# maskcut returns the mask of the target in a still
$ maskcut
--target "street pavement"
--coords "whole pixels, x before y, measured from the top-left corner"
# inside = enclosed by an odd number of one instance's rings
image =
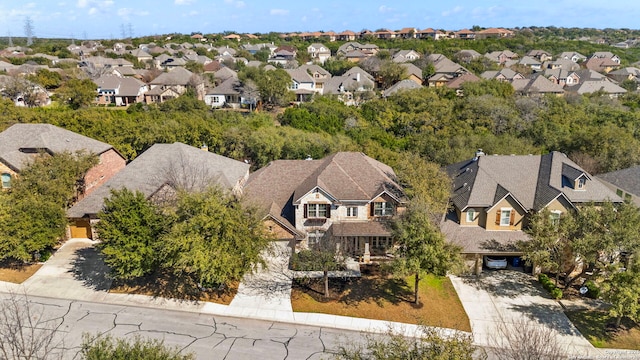
[[[312,337],[317,338],[317,332],[336,334],[346,331],[381,333],[392,331],[409,336],[415,336],[421,333],[420,327],[415,325],[323,314],[292,312],[290,300],[292,272],[287,269],[289,250],[277,243],[271,252],[265,253],[266,266],[243,279],[236,296],[230,305],[180,300],[140,295],[116,294],[109,293],[110,281],[106,276],[108,270],[94,247],[94,242],[88,239],[70,239],[32,277],[20,285],[0,282],[0,293],[26,294],[30,299],[39,298],[41,303],[59,301],[84,308],[112,307],[104,314],[111,314],[109,320],[105,318],[74,324],[82,332],[104,332],[103,326],[119,325],[113,318],[113,313],[136,311],[141,314],[154,313],[149,319],[158,319],[157,330],[153,330],[154,321],[148,321],[144,331],[132,329],[127,334],[154,334],[166,338],[166,333],[189,334],[167,341],[202,354],[209,354],[200,348],[212,349],[217,348],[181,327],[179,319],[184,316],[210,319],[201,323],[211,327],[211,321],[223,316],[225,323],[230,323],[229,318],[256,321],[256,327],[272,326],[289,329],[301,327]],[[500,324],[516,327],[524,323],[551,329],[569,353],[584,359],[640,359],[640,352],[595,349],[566,318],[558,302],[548,298],[530,275],[512,271],[487,272],[480,278],[461,278],[452,276],[451,280],[470,319],[474,340],[478,346],[492,346],[491,336]],[[287,347],[287,355],[281,358],[282,342],[292,343],[279,335],[269,340],[256,341],[254,337],[236,339],[233,343],[253,345],[236,349],[231,352],[270,353],[268,359],[315,358],[306,352],[300,352],[294,347]],[[445,337],[456,332],[449,329],[438,329]],[[124,321],[131,327],[140,321]],[[120,336],[120,330],[110,333]],[[205,355],[201,358],[219,358]],[[316,344],[309,347],[318,350]],[[228,359],[244,357],[229,356]]]

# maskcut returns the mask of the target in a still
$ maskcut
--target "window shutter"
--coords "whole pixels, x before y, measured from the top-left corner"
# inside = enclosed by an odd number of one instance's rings
[[[370,216],[373,217],[374,215],[374,204],[372,201],[370,204]]]
[[[325,205],[326,209],[326,216],[327,218],[331,218],[331,204],[327,204]]]
[[[515,222],[515,210],[511,210],[510,215],[510,225],[513,226]]]
[[[496,214],[495,224],[498,225],[500,225],[501,211],[500,209],[497,209]]]
[[[303,217],[306,218],[308,217],[308,211],[307,204],[304,204],[303,209]]]

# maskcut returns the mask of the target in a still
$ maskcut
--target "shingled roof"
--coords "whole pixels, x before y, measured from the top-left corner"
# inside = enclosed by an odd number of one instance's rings
[[[452,202],[459,209],[463,210],[469,207],[489,208],[508,193],[512,195],[523,207],[525,211],[539,211],[557,197],[564,196],[570,202],[574,204],[609,201],[620,202],[620,198],[597,180],[593,179],[576,164],[563,154],[558,152],[552,152],[546,155],[504,156],[480,156],[476,158],[447,166],[446,170],[453,180],[453,189]],[[587,177],[588,183],[584,190],[574,190],[571,182],[582,175]]]
[[[640,196],[640,166],[636,166],[628,168],[619,170],[603,174],[597,175],[597,177],[611,184],[628,193],[638,196]]]
[[[42,151],[52,154],[66,152],[74,153],[82,151],[99,155],[108,150],[114,148],[111,145],[50,124],[14,124],[0,134],[0,161],[9,167],[18,172],[29,163],[34,153]]]
[[[177,142],[172,144],[155,144],[135,159],[102,186],[68,210],[67,215],[72,218],[80,218],[87,215],[95,215],[102,210],[105,198],[109,197],[111,189],[119,189],[126,188],[132,191],[139,191],[148,197],[152,196],[166,185],[172,186],[179,182],[181,186],[196,189],[215,184],[227,189],[231,189],[248,174],[249,168],[248,164],[190,146],[182,143]]]

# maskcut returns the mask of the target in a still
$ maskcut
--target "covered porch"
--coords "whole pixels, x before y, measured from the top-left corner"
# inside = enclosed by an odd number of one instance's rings
[[[393,241],[391,233],[385,222],[346,222],[345,223],[333,224],[331,228],[331,234],[342,248],[346,256],[349,256],[361,263],[369,263],[374,257],[386,257],[393,247]]]

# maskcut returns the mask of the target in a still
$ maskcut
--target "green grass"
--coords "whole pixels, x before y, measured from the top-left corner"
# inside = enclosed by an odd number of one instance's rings
[[[606,311],[572,311],[566,313],[569,318],[578,329],[593,346],[599,348],[611,348],[640,350],[640,327],[634,322],[625,317],[622,322],[622,328],[616,331],[608,330],[607,325],[615,323],[615,319],[611,318]]]

